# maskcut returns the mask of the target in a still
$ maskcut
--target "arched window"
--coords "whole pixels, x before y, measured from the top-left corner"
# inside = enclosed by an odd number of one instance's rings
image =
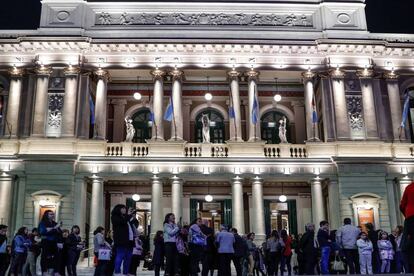
[[[150,110],[148,109],[142,109],[138,111],[132,116],[133,124],[133,125],[135,129],[135,135],[133,139],[133,142],[138,143],[145,143],[147,139],[151,139],[152,133],[152,123],[150,120]]]
[[[276,111],[270,111],[266,113],[261,117],[261,138],[269,144],[276,144],[280,143],[279,134],[279,120],[283,118],[284,116],[287,117],[283,113]],[[290,127],[288,119],[287,118],[286,129],[286,133],[287,139],[290,143],[291,142],[290,131]]]
[[[203,139],[202,126],[203,128],[202,119],[202,115],[205,114],[209,116],[210,122],[210,142],[215,143],[224,143],[225,135],[224,117],[220,113],[213,109],[209,108],[204,110],[197,115],[195,122],[195,134],[197,143],[202,143]]]

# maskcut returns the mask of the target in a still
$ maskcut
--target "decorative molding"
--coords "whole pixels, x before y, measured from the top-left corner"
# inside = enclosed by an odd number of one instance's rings
[[[317,75],[311,71],[307,71],[305,72],[304,72],[301,74],[304,81],[309,81],[313,80],[313,78]]]
[[[75,66],[69,66],[65,68],[64,68],[63,72],[66,77],[73,76],[77,76],[81,71],[79,67]]]
[[[373,78],[375,74],[374,70],[370,69],[359,69],[361,70],[357,70],[356,73],[357,77],[362,79],[367,78]]]
[[[48,77],[53,72],[52,68],[48,66],[42,66],[44,65],[40,66],[36,68],[35,69],[35,73],[39,76],[46,76]]]
[[[258,78],[260,74],[259,72],[254,70],[255,69],[252,69],[250,70],[246,72],[245,71],[245,75],[248,79],[248,81],[258,81]]]
[[[157,68],[158,69],[153,70],[150,72],[153,77],[154,80],[160,80],[158,79],[162,80],[165,75],[165,71],[161,70]]]
[[[99,79],[103,79],[107,81],[108,80],[110,76],[108,71],[101,68],[97,69],[99,70],[94,71],[94,75],[98,77]]]
[[[341,70],[338,67],[337,69],[333,69],[329,71],[329,76],[330,74],[331,78],[336,79],[341,79],[345,78],[345,72]]]
[[[233,80],[239,80],[239,79],[241,75],[241,73],[233,69],[233,70],[227,72],[228,78],[230,81]]]
[[[23,68],[14,67],[8,70],[9,73],[12,78],[18,78],[23,77],[23,75],[25,71]]]
[[[168,75],[172,76],[172,80],[175,81],[183,81],[184,79],[184,72],[176,68],[168,73],[170,74]]]
[[[391,72],[385,72],[383,76],[384,76],[385,79],[390,80],[397,80],[399,78],[399,74],[398,76],[394,71],[389,71]]]

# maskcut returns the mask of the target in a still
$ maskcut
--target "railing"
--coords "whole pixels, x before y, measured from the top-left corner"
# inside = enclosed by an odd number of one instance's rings
[[[270,144],[264,146],[264,156],[268,158],[307,158],[308,156],[306,148],[306,145],[270,145]]]
[[[140,143],[142,144],[122,143],[108,143],[106,147],[105,155],[108,156],[116,156],[114,157],[121,156],[143,157],[148,156],[149,155],[149,148],[148,144]]]
[[[184,156],[187,157],[228,157],[229,155],[229,147],[225,144],[202,144],[190,143],[186,143],[184,147]]]
[[[200,144],[187,144],[184,148],[184,156],[187,157],[201,157],[202,155],[202,149]]]

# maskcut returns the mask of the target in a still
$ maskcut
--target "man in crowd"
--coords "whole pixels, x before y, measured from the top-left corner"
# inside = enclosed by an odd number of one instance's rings
[[[306,232],[305,232],[300,240],[299,245],[300,252],[303,257],[305,264],[304,266],[306,275],[315,275],[315,268],[317,261],[317,244],[315,240],[315,228],[314,224],[308,223],[305,228]]]
[[[350,274],[359,274],[359,255],[356,243],[361,231],[356,227],[351,224],[351,218],[344,218],[344,224],[337,232],[336,240],[338,244],[342,249],[344,253],[346,260],[347,265],[349,269]]]
[[[234,254],[234,248],[235,238],[233,234],[227,231],[227,226],[221,224],[220,231],[216,237],[216,242],[218,246],[218,276],[226,276],[231,275],[231,261]]]
[[[325,221],[325,220],[320,222],[320,227],[318,231],[317,237],[318,241],[321,251],[321,258],[320,262],[321,274],[324,275],[328,275],[329,273],[329,259],[331,250],[332,242],[330,239],[329,230],[329,225],[328,221]]]

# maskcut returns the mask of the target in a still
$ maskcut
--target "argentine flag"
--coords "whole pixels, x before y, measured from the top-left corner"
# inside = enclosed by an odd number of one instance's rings
[[[251,118],[253,124],[256,124],[258,121],[258,114],[259,108],[257,98],[256,92],[256,88],[255,86],[253,103]]]

